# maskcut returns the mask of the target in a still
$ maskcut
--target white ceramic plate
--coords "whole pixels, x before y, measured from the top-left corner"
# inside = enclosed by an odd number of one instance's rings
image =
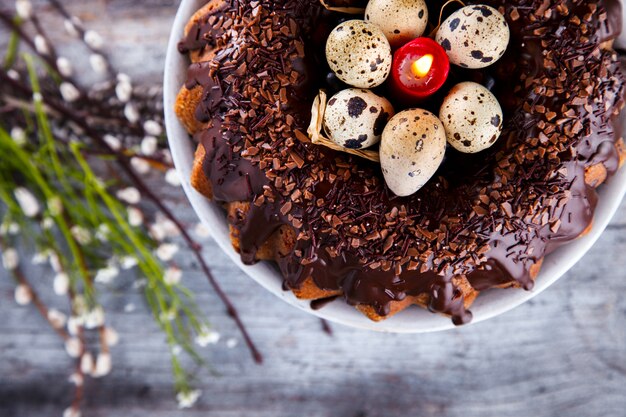
[[[186,77],[187,59],[177,52],[177,44],[182,35],[184,26],[190,17],[204,2],[200,0],[183,0],[176,16],[168,48],[165,67],[164,94],[167,132],[174,163],[182,179],[183,188],[200,219],[212,231],[212,236],[233,261],[255,281],[269,291],[288,303],[309,313],[331,321],[359,328],[388,332],[411,333],[432,332],[455,328],[450,319],[433,314],[419,308],[410,308],[400,314],[380,323],[374,323],[350,306],[340,301],[334,302],[317,311],[311,309],[308,301],[298,300],[291,292],[282,290],[282,277],[271,264],[264,262],[249,267],[242,263],[238,254],[232,248],[224,212],[219,206],[207,200],[193,189],[189,181],[195,146],[173,112],[176,96]],[[569,244],[547,257],[533,291],[515,290],[492,290],[481,294],[471,309],[475,323],[497,316],[516,307],[541,293],[561,277],[576,263],[580,260],[600,236],[619,207],[626,190],[626,168],[622,170],[599,190],[599,202],[592,231],[584,237]]]

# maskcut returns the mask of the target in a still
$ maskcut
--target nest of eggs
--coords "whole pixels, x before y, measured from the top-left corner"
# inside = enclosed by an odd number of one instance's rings
[[[451,64],[465,69],[481,69],[493,64],[503,56],[507,48],[510,36],[507,22],[497,10],[487,5],[464,6],[439,23],[432,33],[434,40],[422,37],[428,27],[428,8],[423,0],[409,2],[398,0],[370,0],[364,12],[364,20],[354,19],[339,24],[329,35],[326,45],[326,58],[331,69],[337,78],[349,86],[328,99],[322,90],[313,103],[311,123],[307,132],[314,143],[380,163],[387,186],[397,195],[406,196],[415,193],[434,175],[444,158],[448,144],[461,153],[478,153],[490,147],[497,141],[503,127],[503,112],[497,99],[485,86],[472,82],[462,82],[452,87],[445,97],[437,115],[421,108],[433,92],[444,84]],[[413,49],[407,47],[421,44],[425,47],[437,48],[432,55],[407,56]],[[363,9],[327,7],[332,10],[348,13],[363,13]],[[396,114],[393,104],[387,97],[407,108]],[[441,83],[432,88],[433,74],[439,75]],[[386,92],[385,97],[373,92],[374,88]],[[420,90],[429,92],[420,96]]]

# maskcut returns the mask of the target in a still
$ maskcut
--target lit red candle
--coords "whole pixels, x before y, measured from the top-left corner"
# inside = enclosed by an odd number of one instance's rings
[[[445,50],[436,42],[429,38],[422,37],[413,40],[400,48],[394,54],[390,80],[390,87],[394,96],[405,102],[414,102],[423,100],[438,91],[446,81],[450,70],[450,62]]]

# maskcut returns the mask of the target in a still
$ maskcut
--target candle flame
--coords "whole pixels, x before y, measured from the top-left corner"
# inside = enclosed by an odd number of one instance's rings
[[[433,55],[427,54],[412,63],[411,70],[416,77],[421,78],[425,77],[431,70],[434,59]]]

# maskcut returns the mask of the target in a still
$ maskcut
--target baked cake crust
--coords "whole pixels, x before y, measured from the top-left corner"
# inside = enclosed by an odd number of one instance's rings
[[[597,197],[594,191],[626,161],[625,144],[614,122],[623,105],[624,80],[611,42],[621,30],[619,1],[480,1],[499,8],[510,24],[512,39],[508,54],[491,70],[482,72],[460,71],[450,79],[470,79],[492,86],[505,111],[505,128],[499,144],[476,159],[452,154],[434,179],[414,196],[400,199],[388,191],[377,166],[351,156],[311,145],[305,133],[310,117],[310,106],[318,88],[334,88],[324,82],[325,68],[319,49],[338,17],[324,10],[316,0],[254,1],[212,0],[191,18],[179,48],[192,62],[186,84],[181,89],[174,110],[197,144],[191,183],[203,195],[225,205],[233,244],[245,262],[275,260],[285,277],[285,283],[300,299],[323,300],[341,296],[372,320],[381,320],[415,304],[452,317],[458,325],[472,319],[468,309],[480,292],[490,288],[522,287],[531,289],[545,255],[589,230]]]

